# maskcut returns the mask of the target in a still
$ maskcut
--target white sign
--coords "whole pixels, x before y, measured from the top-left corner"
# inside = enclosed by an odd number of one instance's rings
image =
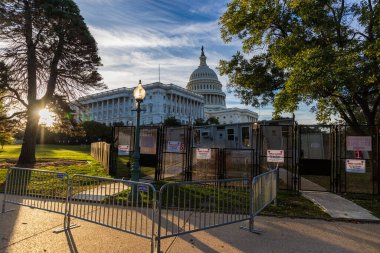
[[[372,140],[371,136],[347,136],[346,141],[346,147],[347,151],[372,151]]]
[[[267,162],[282,163],[284,163],[284,150],[267,150]]]
[[[180,153],[181,149],[181,142],[177,141],[168,141],[167,144],[166,150],[167,152],[171,152]]]
[[[196,159],[202,160],[200,159],[206,160],[211,159],[211,149],[205,148],[197,148],[196,151]]]
[[[350,159],[346,159],[346,172],[351,173],[364,173],[366,172],[365,165],[365,160],[358,160]]]
[[[129,155],[129,145],[118,145],[118,155],[121,156],[125,156]]]

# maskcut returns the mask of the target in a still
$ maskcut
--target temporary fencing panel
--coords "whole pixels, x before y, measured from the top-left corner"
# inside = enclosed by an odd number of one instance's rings
[[[181,182],[165,184],[160,190],[159,198],[160,202],[158,224],[158,232],[157,239],[158,253],[160,246],[160,239],[163,239],[210,228],[246,220],[250,218],[249,185],[248,179],[228,179],[224,180]]]
[[[279,186],[282,189],[293,190],[297,190],[298,186],[297,182],[298,178],[296,167],[297,155],[296,156],[297,145],[295,137],[296,125],[292,123],[292,125],[257,125],[258,138],[257,157],[259,164],[259,168],[257,169],[256,175],[266,172],[270,169],[279,168],[279,178],[281,182]],[[271,156],[271,154],[277,153],[279,155]]]
[[[278,186],[279,170],[277,169],[272,170],[254,177],[252,181],[250,197],[250,205],[251,203],[250,210],[250,216],[249,228],[244,228],[252,232],[257,233],[261,233],[261,231],[254,229],[254,218],[263,210],[269,205],[274,202],[276,205],[277,197]]]
[[[216,148],[192,148],[191,159],[191,181],[210,180],[216,180],[221,178],[221,173],[220,150]]]
[[[334,181],[336,178],[336,172],[334,164],[335,142],[335,137],[336,129],[332,126],[326,126],[304,125],[300,125],[298,129],[299,147],[299,190],[320,191],[332,191],[334,186]]]
[[[375,126],[366,126],[368,125],[355,128],[347,126],[339,126],[337,161],[337,169],[341,185],[340,191],[343,192],[350,193],[379,194],[379,172],[380,168],[379,163],[379,129]]]
[[[131,164],[131,154],[133,153],[134,137],[134,127],[130,126],[124,126],[120,127],[113,127],[113,138],[111,166],[112,167],[111,171],[112,171],[111,175],[115,175],[118,177],[123,177],[130,178],[131,176],[130,168]]]
[[[223,178],[242,178],[240,177],[248,178],[252,178],[254,175],[254,149],[223,149],[223,159],[224,163],[223,170],[223,175],[222,173]]]
[[[23,168],[10,168],[7,172],[4,193],[4,197],[2,205],[2,212],[5,212],[6,203],[21,205],[49,211],[57,213],[65,214],[66,212],[67,205],[66,205],[69,192],[69,181],[67,173]]]
[[[230,179],[206,181],[180,182],[164,184],[158,192],[151,184],[107,178],[81,175],[74,175],[70,181],[66,173],[29,169],[12,168],[8,170],[2,212],[5,213],[5,203],[18,204],[64,214],[64,228],[68,230],[71,226],[71,218],[76,218],[129,233],[151,240],[151,252],[155,249],[160,253],[160,240],[184,234],[247,220],[250,220],[250,231],[254,232],[253,227],[253,218],[276,197],[277,173],[272,171],[253,179],[252,184],[249,179]]]
[[[163,131],[163,136],[162,149],[163,147],[162,160],[160,166],[160,172],[159,179],[164,180],[175,180],[180,181],[189,179],[189,167],[190,141],[189,134],[190,128],[186,127],[165,127]]]
[[[72,179],[72,185],[70,197],[70,216],[105,226],[120,230],[146,238],[153,238],[154,232],[154,215],[156,199],[154,187],[150,184],[137,182],[98,177],[79,175],[74,175]]]
[[[101,163],[105,170],[107,174],[110,174],[110,147],[111,145],[105,142],[94,142],[96,143],[91,143],[91,156]]]

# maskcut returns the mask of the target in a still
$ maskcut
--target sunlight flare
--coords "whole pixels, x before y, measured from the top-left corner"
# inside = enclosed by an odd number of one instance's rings
[[[44,125],[48,127],[54,126],[53,125],[55,121],[55,114],[47,109],[48,108],[44,108],[39,111],[40,119],[39,124]]]

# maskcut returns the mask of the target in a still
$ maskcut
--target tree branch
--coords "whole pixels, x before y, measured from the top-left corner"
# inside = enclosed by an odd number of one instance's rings
[[[11,119],[17,116],[24,115],[25,115],[26,111],[19,111],[21,112],[16,112],[12,114],[9,116],[0,116],[0,121],[7,120]]]

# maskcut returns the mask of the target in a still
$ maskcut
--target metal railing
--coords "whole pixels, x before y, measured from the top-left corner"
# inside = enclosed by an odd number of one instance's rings
[[[249,227],[247,230],[254,233],[261,233],[261,231],[254,228],[254,218],[265,208],[272,203],[276,204],[277,198],[279,169],[275,169],[259,175],[253,178],[252,182],[250,198],[251,198],[250,205],[251,203]],[[243,229],[247,228],[242,227]]]
[[[249,231],[256,232],[254,228],[254,217],[277,198],[277,187],[278,169],[254,177],[252,181],[248,179],[230,179],[206,181],[180,182],[163,184],[160,190],[156,190],[152,184],[116,179],[79,175],[74,175],[70,180],[66,173],[22,168],[10,168],[7,173],[2,212],[5,213],[5,203],[28,206],[58,213],[64,214],[64,230],[72,228],[71,219],[76,218],[139,236],[151,240],[151,252],[160,252],[161,240],[167,238],[243,221],[249,220]]]
[[[81,175],[73,175],[71,182],[69,204],[69,215],[68,224],[70,225],[71,218],[76,218],[137,235],[145,238],[152,239],[154,235],[154,229],[155,219],[154,215],[155,211],[156,196],[154,187],[151,184],[124,180]]]
[[[200,181],[168,183],[162,186],[159,192],[159,206],[157,244],[158,250],[160,246],[160,240],[171,237],[202,230],[219,226],[243,221],[249,219],[249,184],[248,179],[229,179],[227,180]]]
[[[58,213],[65,214],[67,213],[67,207],[69,192],[68,193],[69,185],[69,179],[66,173],[42,170],[38,170],[25,168],[18,168],[14,167],[7,170],[4,192],[4,198],[2,202],[2,213],[6,212],[6,203],[26,206]]]

